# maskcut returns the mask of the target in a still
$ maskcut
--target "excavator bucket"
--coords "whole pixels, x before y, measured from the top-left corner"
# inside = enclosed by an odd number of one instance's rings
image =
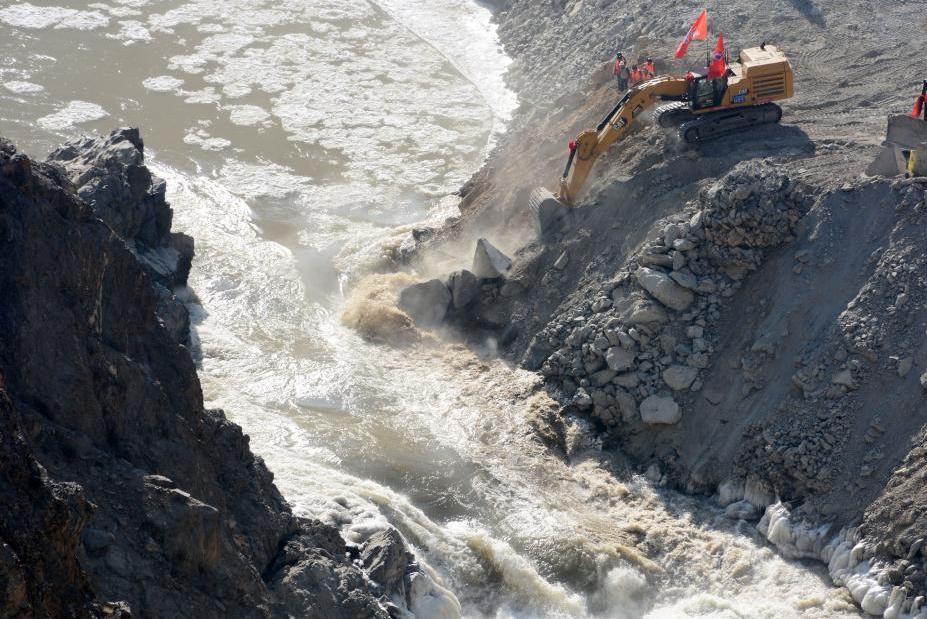
[[[529,205],[535,217],[536,229],[539,238],[542,242],[551,240],[559,234],[566,230],[572,219],[573,209],[559,200],[553,193],[546,189],[538,187],[530,194]]]
[[[893,115],[888,117],[888,127],[883,149],[879,156],[868,166],[867,173],[872,175],[893,176],[904,173],[908,173],[917,176],[927,176],[927,121],[906,115]]]
[[[906,115],[894,115],[889,117],[886,141],[887,143],[898,148],[909,150],[917,150],[927,143],[927,121]]]

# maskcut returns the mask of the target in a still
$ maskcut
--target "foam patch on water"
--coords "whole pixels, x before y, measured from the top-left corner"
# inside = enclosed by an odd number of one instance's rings
[[[184,138],[184,143],[198,147],[205,151],[210,151],[215,152],[224,150],[231,146],[231,141],[223,138],[213,137],[206,131],[202,129],[198,129],[190,128]]]
[[[232,123],[240,126],[246,126],[267,125],[271,115],[264,109],[258,106],[252,105],[239,105],[237,106],[229,106],[230,114],[230,119]]]
[[[244,198],[252,199],[257,198],[283,198],[298,193],[309,185],[311,179],[299,175],[293,174],[291,169],[281,165],[268,163],[258,165],[237,161],[229,161],[220,169],[219,176],[223,184],[232,192]]]
[[[2,84],[8,90],[16,94],[34,94],[42,92],[45,90],[42,85],[26,81],[9,81]]]
[[[133,20],[119,21],[121,28],[117,34],[106,36],[119,40],[123,40],[127,45],[135,42],[146,42],[151,41],[153,37],[147,27],[141,22]]]
[[[98,11],[86,11],[54,6],[36,6],[24,1],[0,10],[0,21],[14,27],[29,29],[43,29],[51,27],[61,29],[66,28],[80,30],[92,30],[109,25],[109,17]]]
[[[167,92],[178,91],[184,85],[184,80],[168,75],[163,75],[159,76],[147,78],[143,82],[143,86],[148,89],[157,92]]]
[[[71,129],[82,123],[99,120],[109,115],[100,105],[84,101],[74,100],[53,114],[42,117],[37,120],[38,124],[47,130],[56,131]]]

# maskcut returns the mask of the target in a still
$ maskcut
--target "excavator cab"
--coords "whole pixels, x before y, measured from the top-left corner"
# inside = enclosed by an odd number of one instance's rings
[[[708,79],[707,76],[696,76],[690,83],[688,93],[688,97],[691,109],[696,110],[720,106],[727,88],[727,77],[713,80]]]

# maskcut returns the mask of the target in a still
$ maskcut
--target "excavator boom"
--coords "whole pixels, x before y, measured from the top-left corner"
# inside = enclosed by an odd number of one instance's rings
[[[657,77],[630,89],[598,126],[595,130],[585,130],[578,136],[572,149],[560,184],[558,198],[566,204],[573,204],[586,180],[597,158],[613,144],[624,137],[630,130],[634,120],[648,108],[658,101],[679,100],[686,95],[689,84],[685,78],[669,77]]]

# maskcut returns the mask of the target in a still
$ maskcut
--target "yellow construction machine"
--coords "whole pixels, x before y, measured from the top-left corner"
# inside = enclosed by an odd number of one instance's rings
[[[763,124],[779,122],[783,110],[773,102],[793,97],[793,71],[785,54],[773,46],[764,45],[742,50],[736,62],[730,63],[724,78],[712,79],[691,73],[685,77],[661,76],[632,87],[595,129],[583,131],[571,145],[569,157],[556,194],[544,189],[538,189],[531,195],[531,207],[538,213],[543,233],[548,221],[560,218],[555,211],[574,204],[597,158],[613,144],[627,135],[636,119],[647,109],[660,102],[668,102],[654,110],[653,119],[663,127],[678,127],[679,136],[687,143],[698,143]]]

